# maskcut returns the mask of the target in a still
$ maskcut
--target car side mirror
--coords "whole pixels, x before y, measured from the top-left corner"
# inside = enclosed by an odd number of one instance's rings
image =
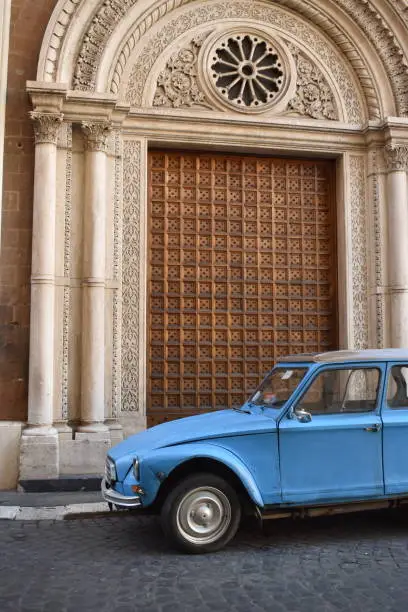
[[[294,414],[297,419],[300,423],[308,423],[312,421],[312,415],[308,412],[304,410],[296,410],[298,411],[294,411]]]

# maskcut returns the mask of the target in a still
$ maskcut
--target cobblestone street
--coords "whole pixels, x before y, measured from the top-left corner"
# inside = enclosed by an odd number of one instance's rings
[[[407,575],[408,567],[408,521],[383,514],[354,515],[295,523],[290,521],[266,524],[263,531],[246,526],[224,552],[205,556],[185,556],[170,550],[162,536],[157,520],[150,517],[121,516],[68,521],[28,523],[4,521],[0,523],[0,612],[36,611],[47,612],[130,612],[136,610],[143,612],[209,611],[332,612],[342,610],[371,612],[404,611],[408,605]]]

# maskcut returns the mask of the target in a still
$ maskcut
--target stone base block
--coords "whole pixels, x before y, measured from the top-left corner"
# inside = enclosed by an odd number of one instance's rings
[[[105,422],[109,429],[111,442],[111,446],[114,446],[123,440],[123,429],[121,425],[117,420],[111,419],[107,419]]]
[[[58,436],[57,432],[44,435],[25,435],[23,431],[21,439],[20,462],[20,480],[56,478],[59,473],[59,467]]]
[[[22,423],[18,422],[6,422],[0,422],[0,490],[11,490],[16,488],[18,479],[19,465],[20,443],[22,427]]]
[[[111,446],[110,439],[97,436],[91,438],[89,435],[77,433],[75,440],[68,440],[64,439],[60,440],[60,475],[90,474],[103,475],[107,452]]]
[[[122,413],[119,418],[119,422],[123,429],[123,438],[125,439],[131,435],[138,433],[146,429],[146,416],[138,413],[132,413],[126,414]]]

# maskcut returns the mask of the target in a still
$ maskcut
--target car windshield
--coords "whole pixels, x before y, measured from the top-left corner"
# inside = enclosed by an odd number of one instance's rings
[[[250,400],[250,403],[255,405],[273,408],[279,408],[286,403],[296,388],[307,372],[307,368],[288,368],[280,367],[274,369],[265,379]]]

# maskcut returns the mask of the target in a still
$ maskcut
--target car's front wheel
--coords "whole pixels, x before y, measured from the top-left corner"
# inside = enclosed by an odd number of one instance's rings
[[[214,474],[202,473],[186,477],[168,495],[164,503],[161,514],[161,519],[164,532],[173,544],[183,551],[194,553],[214,552],[224,547],[234,536],[239,526],[241,515],[241,505],[235,489],[224,479]]]

